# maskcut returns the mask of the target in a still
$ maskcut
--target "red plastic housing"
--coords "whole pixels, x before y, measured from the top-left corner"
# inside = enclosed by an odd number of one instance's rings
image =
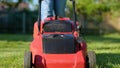
[[[37,21],[34,25],[34,33],[33,35],[34,39],[31,44],[30,46],[30,50],[32,53],[32,63],[33,63],[35,68],[86,68],[86,60],[87,46],[85,42],[81,40],[79,43],[77,43],[76,49],[77,47],[77,52],[73,54],[47,54],[43,53],[42,40],[42,28],[44,24],[44,22],[41,22],[41,28],[39,33],[38,30]],[[73,33],[77,41],[77,38],[79,34],[78,32],[73,29],[73,31],[71,32],[64,32],[64,34],[68,34]],[[71,20],[68,18],[59,18],[59,20]],[[55,20],[55,18],[53,17],[52,18],[48,18],[45,20]]]

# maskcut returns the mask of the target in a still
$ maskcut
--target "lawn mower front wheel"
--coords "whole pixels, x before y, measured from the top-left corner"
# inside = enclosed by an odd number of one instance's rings
[[[32,68],[32,53],[30,51],[26,51],[24,55],[24,68]]]

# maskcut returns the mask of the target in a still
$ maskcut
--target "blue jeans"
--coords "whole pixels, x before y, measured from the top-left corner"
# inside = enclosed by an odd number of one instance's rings
[[[43,0],[41,6],[41,19],[43,20],[48,17],[52,17],[52,16],[56,15],[60,17],[64,17],[65,15],[65,14],[66,0]]]

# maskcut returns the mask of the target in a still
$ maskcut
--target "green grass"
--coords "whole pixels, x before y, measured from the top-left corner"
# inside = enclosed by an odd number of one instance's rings
[[[88,36],[84,38],[87,40],[88,46],[88,50],[94,50],[96,53],[97,63],[97,67],[100,68],[120,68],[120,34],[119,34],[115,33],[117,34],[112,34],[100,36]]]
[[[3,34],[5,35],[0,35],[0,68],[23,68],[23,61],[24,51],[29,49],[30,42],[32,39],[33,38],[29,35],[13,35]]]
[[[87,42],[88,46],[88,50],[92,50],[96,52],[97,63],[97,67],[100,68],[120,68],[120,34],[119,34],[115,33],[117,34],[112,34],[100,36],[86,36],[84,37]],[[0,34],[0,68],[23,68],[24,51],[27,50],[29,50],[29,46],[31,41],[32,41],[32,35],[17,35],[13,34],[15,35],[5,34]]]

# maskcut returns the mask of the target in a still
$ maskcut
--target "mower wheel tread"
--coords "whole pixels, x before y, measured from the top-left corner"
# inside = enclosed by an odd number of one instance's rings
[[[88,58],[89,68],[95,68],[96,66],[96,56],[94,51],[88,51]]]
[[[32,68],[32,53],[29,51],[25,51],[24,58],[24,68]]]

